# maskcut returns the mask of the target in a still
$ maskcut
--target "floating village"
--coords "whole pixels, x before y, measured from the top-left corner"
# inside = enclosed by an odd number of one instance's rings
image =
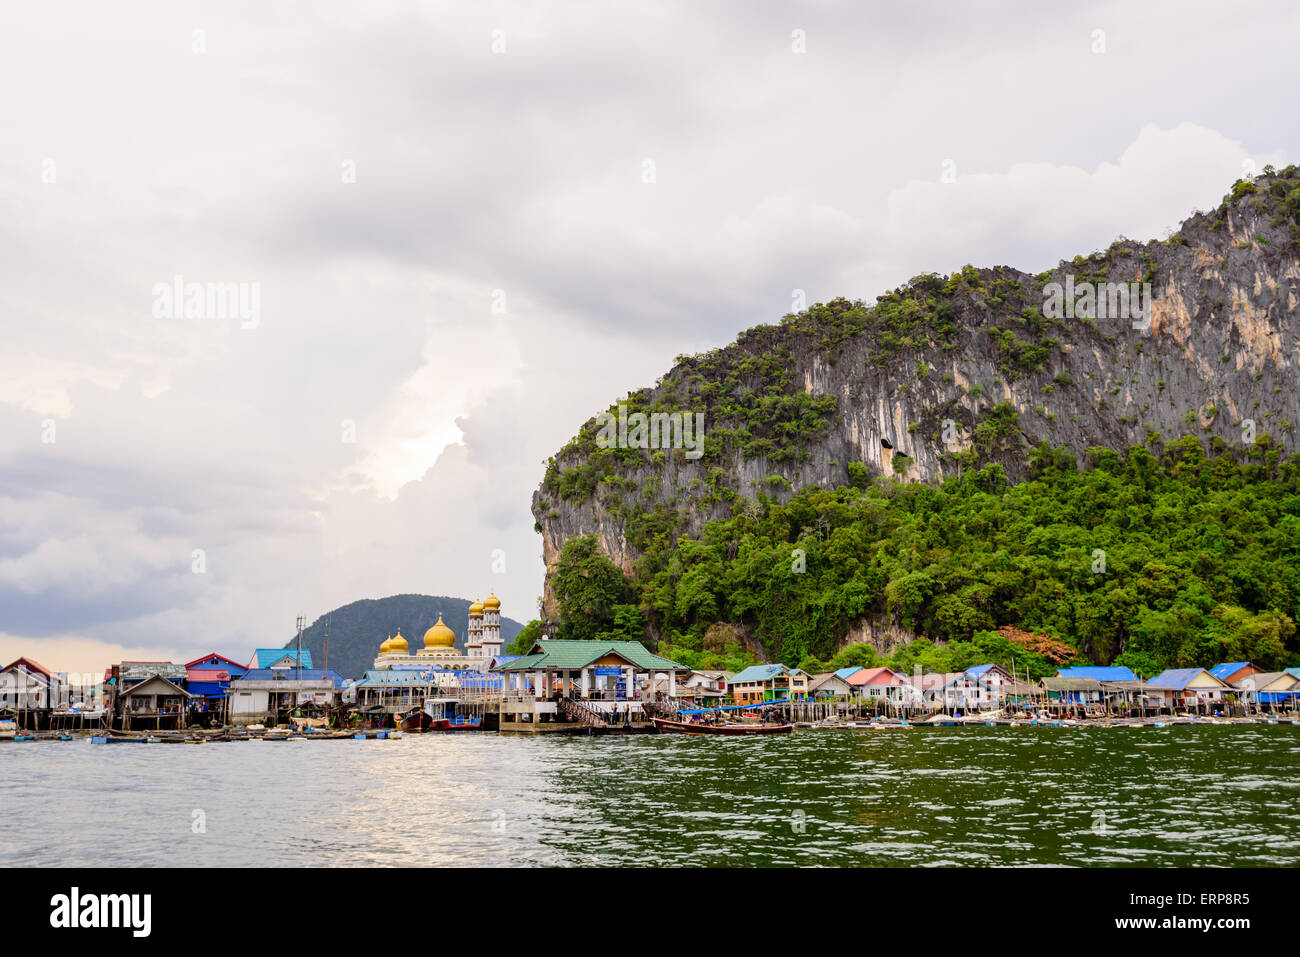
[[[390,740],[408,734],[473,732],[602,734],[673,733],[743,736],[785,734],[801,729],[901,730],[937,726],[1165,727],[1179,724],[1300,723],[1300,668],[1269,672],[1247,661],[1169,670],[1144,680],[1125,667],[1067,667],[1035,681],[1000,663],[984,663],[960,672],[905,675],[886,667],[852,667],[817,675],[780,664],[757,664],[737,673],[695,670],[650,652],[640,642],[538,639],[521,655],[504,655],[499,599],[492,595],[471,605],[463,651],[442,617],[426,631],[418,648],[399,631],[381,641],[372,667],[359,679],[346,679],[300,647],[258,648],[246,664],[213,652],[188,662],[124,661],[109,668],[100,680],[78,684],[24,656],[0,669],[0,741],[88,740],[94,743],[204,743],[226,741]]]

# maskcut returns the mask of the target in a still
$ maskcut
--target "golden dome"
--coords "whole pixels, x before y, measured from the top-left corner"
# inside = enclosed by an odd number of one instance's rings
[[[454,631],[443,623],[441,613],[437,621],[424,635],[424,644],[426,648],[449,648],[454,646],[455,637]]]
[[[400,627],[397,635],[390,639],[391,643],[390,649],[392,653],[403,653],[407,651],[408,647],[408,641],[400,634]]]
[[[491,610],[499,610],[501,604],[500,600],[496,598],[494,594],[490,594],[488,598],[483,603],[483,608]]]
[[[476,616],[482,614],[484,607],[483,603],[477,600],[471,604],[468,610],[469,616]]]
[[[392,646],[392,637],[390,634],[381,644],[379,650],[381,655],[389,653]]]

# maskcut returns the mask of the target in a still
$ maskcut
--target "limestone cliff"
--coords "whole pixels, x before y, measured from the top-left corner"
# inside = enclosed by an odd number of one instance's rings
[[[1300,411],[1295,375],[1300,352],[1300,171],[1293,167],[1239,183],[1214,211],[1193,214],[1169,240],[1141,242],[1120,239],[1107,249],[1034,276],[1003,266],[919,277],[869,303],[839,299],[749,330],[724,349],[683,358],[656,384],[628,395],[625,413],[704,412],[706,439],[703,456],[690,459],[685,449],[601,448],[602,422],[593,417],[551,461],[532,503],[549,573],[543,606],[549,619],[556,613],[549,575],[566,539],[594,533],[613,560],[630,574],[645,543],[658,534],[693,534],[708,520],[728,515],[760,494],[782,500],[803,486],[862,484],[884,474],[925,483],[988,461],[998,461],[1013,480],[1024,476],[1029,459],[1041,446],[1064,447],[1082,460],[1088,448],[1154,444],[1194,433],[1205,442],[1247,443],[1266,431],[1281,445],[1292,445]],[[1110,307],[1123,306],[1116,291],[1151,291],[1146,313],[1132,306],[1122,318],[1099,314],[1074,293],[1109,283]],[[1051,302],[1054,282],[1078,308],[1064,316]]]

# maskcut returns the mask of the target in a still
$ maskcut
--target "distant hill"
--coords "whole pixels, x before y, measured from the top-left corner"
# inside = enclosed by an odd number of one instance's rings
[[[345,677],[358,678],[372,666],[381,642],[400,629],[413,652],[421,648],[424,632],[436,622],[439,614],[457,636],[456,647],[463,650],[468,624],[468,608],[473,601],[459,598],[406,594],[379,599],[363,599],[340,607],[319,617],[303,634],[303,647],[310,650],[313,663],[318,668],[324,665],[324,638],[327,628],[329,636],[329,667]],[[503,616],[501,620],[501,635],[507,647],[523,627],[521,623]],[[284,647],[296,648],[296,634]]]

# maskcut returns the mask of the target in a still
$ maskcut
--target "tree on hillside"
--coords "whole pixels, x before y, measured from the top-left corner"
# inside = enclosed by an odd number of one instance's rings
[[[542,637],[542,624],[540,620],[534,619],[527,623],[509,646],[505,648],[504,653],[511,655],[521,655],[526,654],[534,642]]]
[[[618,567],[599,549],[596,536],[591,535],[569,539],[563,547],[552,582],[561,621],[556,637],[568,639],[591,640],[610,632],[622,633],[633,626],[626,609],[622,610],[621,622],[615,620],[616,607],[634,604],[633,590]]]

